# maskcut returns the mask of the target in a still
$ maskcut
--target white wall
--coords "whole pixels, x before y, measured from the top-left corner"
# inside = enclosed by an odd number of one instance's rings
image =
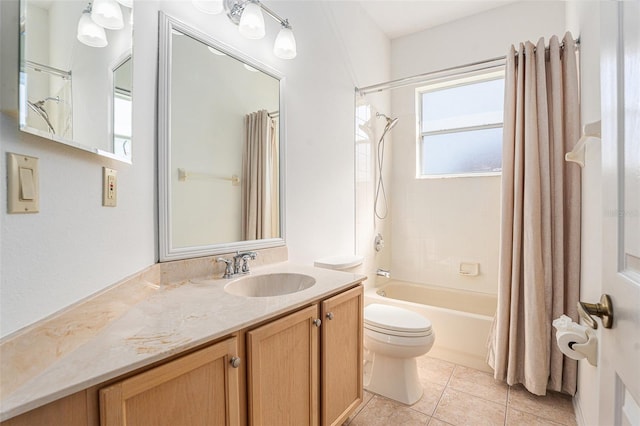
[[[133,166],[125,165],[19,132],[14,113],[17,107],[18,0],[0,1],[1,32],[1,97],[0,134],[2,141],[2,168],[8,151],[40,157],[41,213],[30,215],[10,215],[6,213],[5,176],[2,172],[0,211],[1,231],[0,312],[1,336],[7,335],[154,263],[157,259],[156,214],[156,146],[157,12],[160,8],[285,74],[287,135],[286,234],[290,260],[305,263],[335,253],[352,253],[354,249],[354,154],[353,143],[354,109],[354,86],[385,80],[388,76],[388,57],[384,37],[356,2],[280,1],[272,3],[273,9],[292,22],[298,45],[298,57],[290,62],[278,59],[272,55],[272,44],[279,25],[267,18],[267,37],[259,41],[243,39],[224,15],[210,16],[198,13],[188,2],[169,3],[148,0],[136,2],[134,42],[134,123]],[[119,197],[117,208],[101,208],[101,166],[118,169]]]
[[[394,278],[495,294],[497,285],[500,215],[500,177],[474,177],[415,180],[416,149],[415,86],[392,91],[392,114],[401,118],[394,131],[392,232],[393,236],[392,267]],[[547,39],[552,35],[562,36],[566,29],[564,2],[523,1],[517,2],[392,41],[392,78],[396,79],[503,56],[510,45],[529,40]],[[459,262],[480,262],[480,274],[477,278],[458,275]]]

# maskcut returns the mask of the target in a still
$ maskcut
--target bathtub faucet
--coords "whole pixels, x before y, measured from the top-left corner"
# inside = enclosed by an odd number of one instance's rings
[[[390,278],[391,273],[390,270],[387,270],[379,268],[376,272],[376,275],[385,277],[386,278]]]

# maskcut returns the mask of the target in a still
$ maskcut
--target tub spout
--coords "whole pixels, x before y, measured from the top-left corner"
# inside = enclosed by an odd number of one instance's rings
[[[381,276],[388,278],[390,278],[390,270],[387,270],[379,268],[376,272],[376,275]]]

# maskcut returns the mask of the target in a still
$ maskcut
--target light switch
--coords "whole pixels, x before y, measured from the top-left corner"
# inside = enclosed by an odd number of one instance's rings
[[[33,170],[29,168],[19,167],[19,176],[20,198],[21,201],[30,201],[34,200],[35,196],[35,190],[33,174]]]
[[[39,211],[39,177],[38,158],[12,153],[7,153],[7,178],[8,188],[7,192],[8,198],[8,213],[35,213]]]

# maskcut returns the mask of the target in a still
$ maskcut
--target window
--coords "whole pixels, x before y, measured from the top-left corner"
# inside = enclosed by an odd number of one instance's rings
[[[416,91],[419,110],[418,177],[469,176],[497,174],[501,172],[501,165],[504,89],[504,70],[494,71],[489,73],[462,78],[457,78],[431,84]]]

